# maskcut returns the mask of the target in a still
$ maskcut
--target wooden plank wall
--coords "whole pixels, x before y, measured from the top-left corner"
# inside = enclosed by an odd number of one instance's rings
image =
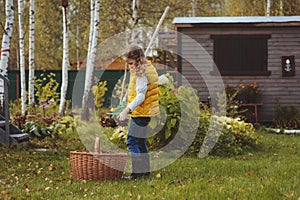
[[[236,27],[228,28],[224,27],[220,28],[209,28],[197,27],[179,28],[178,31],[182,33],[181,38],[181,52],[177,52],[185,59],[182,59],[182,74],[193,87],[197,88],[201,99],[205,101],[210,94],[209,92],[214,86],[214,80],[219,84],[221,83],[217,81],[218,76],[214,76],[209,72],[212,71],[213,47],[213,41],[210,37],[210,35],[239,34],[268,34],[271,36],[268,42],[268,70],[272,72],[270,76],[223,76],[222,78],[224,85],[237,85],[241,83],[248,84],[255,81],[261,90],[263,106],[259,109],[259,119],[261,122],[266,121],[272,121],[274,118],[274,113],[278,100],[281,106],[286,106],[295,105],[300,106],[300,27],[284,27],[258,27],[240,28]],[[295,65],[296,75],[291,77],[282,77],[281,60],[281,56],[289,56],[294,54],[295,58]],[[204,49],[200,51],[195,43],[200,44]]]

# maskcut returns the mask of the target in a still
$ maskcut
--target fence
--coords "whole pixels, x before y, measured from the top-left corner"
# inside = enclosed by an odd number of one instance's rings
[[[69,70],[68,73],[68,81],[67,100],[73,100],[72,105],[81,105],[82,98],[84,89],[85,77],[85,70]],[[107,86],[108,90],[105,96],[105,102],[106,106],[109,105],[108,102],[117,81],[123,76],[124,72],[123,70],[95,70],[94,73],[94,77],[96,77],[102,81],[107,81]],[[20,86],[20,72],[17,70],[10,70],[8,73],[8,78],[10,83],[9,86],[9,97],[10,101],[20,98],[21,87]],[[36,70],[34,75],[38,78],[43,74],[47,75],[51,73],[55,74],[55,79],[59,84],[58,91],[60,94],[60,88],[62,80],[62,74],[60,70]],[[28,71],[26,71],[26,87],[28,90]],[[73,95],[73,90],[76,91],[76,96]]]
[[[72,106],[81,106],[82,98],[84,89],[85,77],[85,70],[68,70],[68,81],[67,100],[72,100]],[[105,95],[105,101],[104,106],[110,106],[110,98],[112,94],[114,88],[118,80],[123,78],[124,70],[94,70],[94,77],[97,77],[101,81],[107,81],[107,88],[108,90]],[[9,101],[13,101],[16,99],[20,98],[21,89],[20,84],[20,70],[9,70],[8,74],[9,84],[8,89],[9,87]],[[59,84],[58,92],[60,92],[60,85],[62,81],[62,74],[60,70],[36,70],[34,75],[38,78],[43,74],[47,75],[51,73],[55,73],[55,79]],[[28,90],[28,70],[25,74],[26,80],[26,87]],[[158,70],[158,74],[161,74],[165,72],[165,70]]]

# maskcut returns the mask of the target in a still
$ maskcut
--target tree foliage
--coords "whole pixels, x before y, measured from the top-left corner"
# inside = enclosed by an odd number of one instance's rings
[[[170,10],[161,29],[171,30],[173,25],[172,22],[175,17],[192,16],[193,14],[196,16],[262,16],[266,15],[267,5],[267,0],[164,0],[158,1],[143,0],[139,0],[140,9],[138,22],[139,26],[155,28],[166,6],[170,6]],[[36,0],[36,8],[35,52],[35,61],[36,69],[61,69],[62,57],[62,23],[61,0],[53,0],[49,1],[41,0]],[[85,59],[87,54],[89,31],[90,9],[89,1],[73,0],[69,0],[70,9],[68,18],[70,35],[69,34],[70,62],[76,62],[78,51],[80,60]],[[132,14],[131,6],[133,0],[101,0],[99,42],[103,41],[108,38],[116,34],[127,30],[131,28],[130,21]],[[276,16],[286,15],[284,16],[300,15],[300,0],[271,0],[271,15]],[[9,69],[18,69],[18,23],[15,23],[11,43],[11,52],[9,64]],[[25,46],[25,58],[28,59],[28,28],[29,0],[25,0],[23,16],[24,20]],[[5,0],[0,0],[0,12],[4,14]],[[1,14],[0,19],[1,24],[4,25],[5,21],[5,16]],[[0,27],[0,40],[2,40],[3,27]],[[16,9],[18,0],[14,0]],[[28,65],[27,59],[25,62]]]

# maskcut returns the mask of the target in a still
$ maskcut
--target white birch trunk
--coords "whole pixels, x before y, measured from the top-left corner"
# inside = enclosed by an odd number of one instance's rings
[[[5,8],[6,20],[3,35],[2,39],[1,54],[0,66],[1,72],[4,76],[7,76],[8,70],[8,66],[10,51],[10,43],[12,35],[14,20],[14,7],[13,0],[6,0]],[[1,84],[1,90],[3,87],[3,83],[1,80],[0,86]]]
[[[62,117],[65,113],[66,105],[66,98],[68,83],[68,76],[69,58],[68,39],[68,33],[67,14],[67,8],[69,7],[62,7],[63,19],[63,51],[62,70],[62,79],[61,92],[60,101],[59,112]]]
[[[89,59],[89,55],[91,52],[92,45],[93,41],[93,33],[94,29],[93,26],[95,14],[95,0],[91,0],[91,3],[90,7],[91,11],[90,16],[91,14],[90,23],[90,29],[89,38],[88,51],[87,60]]]
[[[133,0],[132,5],[132,17],[130,23],[132,28],[131,43],[137,43],[138,31],[137,33],[136,27],[138,23],[138,0]]]
[[[92,34],[90,33],[89,49],[86,67],[86,71],[85,82],[84,92],[82,102],[82,113],[81,118],[84,120],[88,120],[89,110],[89,97],[91,90],[93,77],[94,67],[94,63],[97,49],[97,45],[99,28],[100,19],[99,15],[100,5],[100,0],[91,0],[91,4],[95,3],[94,9],[91,12],[91,28]]]
[[[271,0],[267,0],[267,16],[270,16],[270,12],[271,8],[270,10],[271,6]]]
[[[34,104],[34,72],[35,68],[34,57],[34,28],[35,30],[34,23],[35,8],[34,4],[35,4],[34,0],[30,0],[29,13],[29,66],[28,91],[28,102],[30,106],[33,102]]]
[[[23,20],[23,16],[22,18],[23,10],[23,0],[18,0],[18,10],[19,28],[19,37],[20,55],[20,67],[19,65],[20,70],[21,88],[21,107],[22,115],[25,115],[26,109],[26,89],[25,70],[25,64],[24,45],[24,39]]]
[[[1,49],[0,72],[3,76],[7,76],[8,72],[8,66],[10,51],[10,43],[12,35],[14,20],[14,7],[13,0],[6,0],[5,8],[6,20],[4,29],[3,33],[2,44]],[[6,135],[3,139],[3,143],[5,144],[9,144],[9,136],[10,132],[9,127],[8,121],[9,123],[9,117],[8,96],[8,90],[7,86],[4,85],[5,83],[3,79],[0,79],[0,90],[2,94],[1,93],[0,100],[2,105],[4,109],[3,108],[5,119],[5,129]]]

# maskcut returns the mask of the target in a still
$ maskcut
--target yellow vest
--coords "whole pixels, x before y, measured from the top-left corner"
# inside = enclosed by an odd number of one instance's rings
[[[149,60],[147,62],[146,74],[148,81],[148,88],[146,93],[144,102],[135,108],[132,112],[130,116],[135,117],[147,117],[154,116],[159,114],[159,106],[158,91],[159,93],[158,84],[158,75],[156,70]],[[130,80],[128,88],[128,103],[132,102],[136,96],[136,77],[135,73],[131,73],[130,76]]]

